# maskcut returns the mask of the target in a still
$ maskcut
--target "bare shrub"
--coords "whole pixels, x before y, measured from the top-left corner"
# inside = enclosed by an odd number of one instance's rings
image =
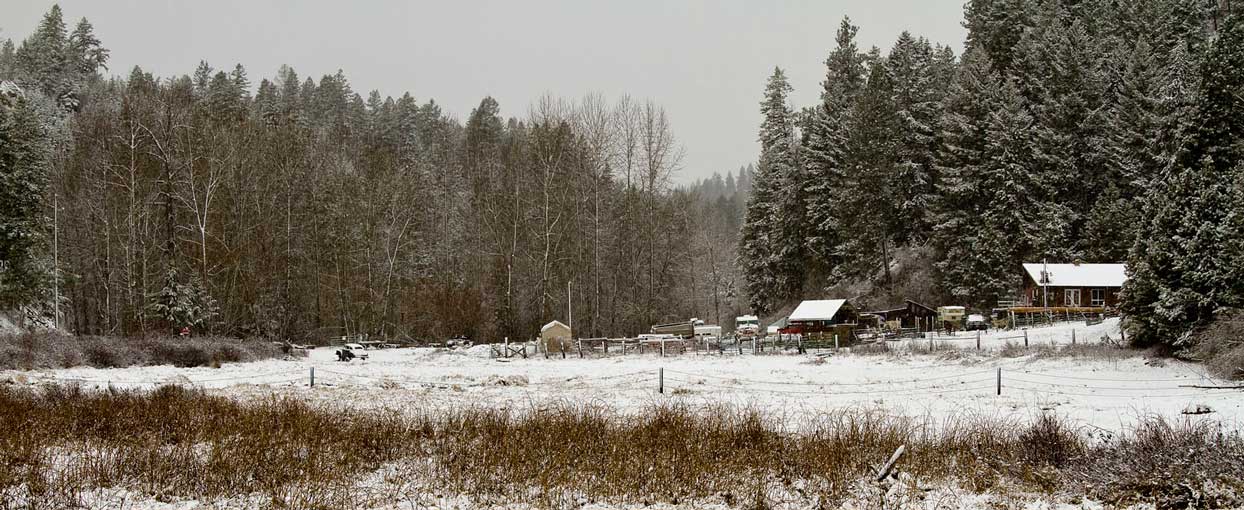
[[[1145,350],[1100,343],[1080,343],[1073,345],[1063,345],[1041,344],[1032,348],[1035,359],[1087,359],[1113,361],[1154,354],[1152,350]]]
[[[1071,470],[1072,477],[1092,496],[1126,505],[1132,503],[1150,503],[1161,509],[1208,508],[1231,508],[1244,503],[1244,441],[1237,432],[1224,432],[1219,425],[1202,422],[1188,422],[1173,424],[1159,418],[1151,418],[1143,422],[1130,436],[1110,438],[1093,448],[1080,468]]]
[[[1190,342],[1191,347],[1184,353],[1188,356],[1204,362],[1209,370],[1217,376],[1235,380],[1244,379],[1244,310],[1232,309],[1217,313],[1213,322],[1193,335]]]
[[[0,338],[0,369],[37,369],[70,367],[84,365],[100,368],[118,368],[132,366],[172,364],[181,367],[205,366],[222,363],[255,361],[286,355],[279,346],[265,341],[235,339],[216,337],[164,337],[135,339],[115,337],[77,336],[40,332]],[[305,352],[290,351],[289,355],[305,355]]]
[[[1003,346],[999,352],[1002,357],[1013,358],[1024,356],[1028,354],[1028,348],[1020,344],[1009,341],[1007,341]]]

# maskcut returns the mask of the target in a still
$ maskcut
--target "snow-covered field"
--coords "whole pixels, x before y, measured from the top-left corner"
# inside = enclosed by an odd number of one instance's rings
[[[862,355],[828,351],[806,354],[694,354],[664,357],[655,354],[559,359],[530,358],[492,359],[486,346],[458,350],[430,349],[369,350],[369,359],[337,363],[331,348],[314,349],[307,358],[230,364],[218,369],[162,366],[119,369],[80,368],[21,372],[0,372],[0,378],[32,383],[54,381],[94,387],[147,387],[168,383],[192,384],[242,399],[288,396],[325,404],[409,411],[469,405],[527,409],[564,402],[601,404],[626,412],[668,400],[697,406],[727,403],[763,409],[795,426],[816,415],[844,408],[869,408],[938,422],[949,416],[989,416],[1026,419],[1046,411],[1102,429],[1122,430],[1148,414],[1185,420],[1184,409],[1205,404],[1214,412],[1191,418],[1215,420],[1232,429],[1244,429],[1244,391],[1187,387],[1221,385],[1199,365],[1171,360],[1151,360],[1138,355],[1116,359],[1048,358],[1030,354],[1003,358],[996,351],[1009,342],[1023,345],[1022,332],[1004,331],[982,335],[982,352],[975,351],[975,333],[961,335],[956,351],[941,350],[928,354]],[[1089,327],[1081,322],[1029,330],[1029,344],[1068,343],[1075,328],[1078,343],[1097,342],[1105,336],[1118,339],[1118,319]],[[313,368],[316,385],[309,385]]]

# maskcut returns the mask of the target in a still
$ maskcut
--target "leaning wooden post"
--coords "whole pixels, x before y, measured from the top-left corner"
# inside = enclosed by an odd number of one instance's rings
[[[663,367],[659,367],[658,372],[658,392],[663,395]]]
[[[314,367],[310,367],[310,387],[314,387],[315,383],[315,374]]]
[[[905,445],[901,445],[892,455],[888,462],[877,472],[876,481],[879,482],[883,481],[891,472],[894,466],[900,458],[905,453]]]
[[[1002,395],[1001,394],[1002,382],[1002,375],[1001,367],[997,368],[996,391],[998,396]]]

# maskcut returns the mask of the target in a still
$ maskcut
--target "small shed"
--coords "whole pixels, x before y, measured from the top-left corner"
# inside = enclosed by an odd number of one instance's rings
[[[905,300],[903,307],[867,312],[878,317],[890,327],[896,329],[914,329],[919,332],[935,330],[935,325],[938,315],[937,310],[912,300]]]
[[[554,320],[545,325],[541,329],[540,342],[546,351],[551,353],[560,352],[564,349],[568,351],[573,349],[572,332],[570,327],[560,321]]]

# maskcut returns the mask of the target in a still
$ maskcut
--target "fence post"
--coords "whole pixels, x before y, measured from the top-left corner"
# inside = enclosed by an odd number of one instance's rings
[[[577,346],[578,354],[581,359],[584,357],[583,353],[582,344],[582,340],[581,338],[577,340]]]
[[[932,353],[934,349],[933,338],[934,337],[929,337],[929,352]]]
[[[834,346],[835,350],[839,350],[839,337],[837,333],[835,333],[834,336]]]
[[[1024,333],[1025,348],[1029,348],[1029,343],[1028,332],[1025,328]]]
[[[314,387],[315,383],[315,372],[314,367],[310,367],[310,387]]]
[[[981,349],[981,334],[980,330],[977,330],[976,347],[978,351]]]
[[[1076,345],[1076,333],[1074,327],[1072,330],[1072,338],[1071,343],[1073,346]]]
[[[999,396],[1001,395],[1002,381],[1002,375],[1001,367],[997,367],[997,380],[996,387],[997,395]]]
[[[509,346],[508,336],[504,336],[503,345],[504,353],[503,357],[508,359],[511,355],[511,352]]]
[[[661,357],[665,357],[666,355],[666,340],[662,339],[660,344],[661,350]]]
[[[663,367],[659,367],[658,372],[658,392],[663,395],[663,387],[664,389],[663,380]]]
[[[800,336],[797,341],[797,352],[800,354],[805,354],[806,352],[803,346],[802,337],[803,336]]]
[[[567,355],[566,354],[566,347],[565,343],[564,338],[559,338],[559,349],[561,352],[562,359],[566,359]]]

